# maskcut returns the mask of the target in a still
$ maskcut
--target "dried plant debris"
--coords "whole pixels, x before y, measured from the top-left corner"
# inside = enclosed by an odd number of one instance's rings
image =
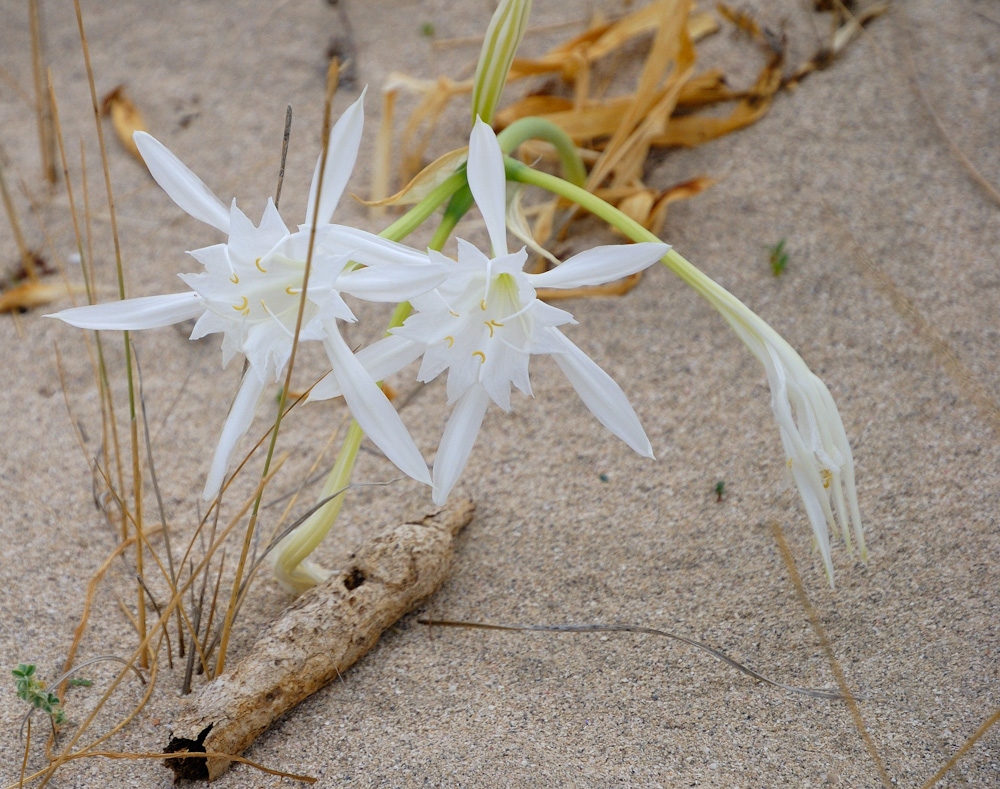
[[[142,158],[133,140],[133,134],[137,131],[148,131],[142,113],[126,95],[124,85],[118,85],[103,98],[101,108],[102,114],[110,116],[113,129],[123,147],[134,157],[142,163]]]
[[[615,20],[595,19],[585,30],[536,59],[515,59],[508,82],[531,81],[525,94],[499,111],[493,122],[499,129],[530,115],[550,120],[571,136],[589,170],[586,188],[619,208],[655,234],[662,231],[670,202],[694,196],[715,182],[705,176],[662,190],[643,182],[648,157],[653,149],[696,146],[753,124],[765,115],[779,89],[793,86],[810,72],[824,67],[846,47],[864,23],[886,11],[884,2],[845,15],[839,3],[830,39],[809,61],[785,76],[785,39],[744,10],[718,4],[718,14],[695,10],[690,0],[659,0]],[[398,73],[391,75],[383,91],[392,104],[398,91],[410,91],[422,97],[403,128],[399,171],[406,188],[390,197],[385,162],[373,196],[379,205],[406,204],[417,199],[451,172],[460,151],[447,154],[421,170],[437,121],[453,97],[471,92],[471,80],[457,81],[445,76],[426,81]],[[765,60],[753,84],[743,89],[733,89],[719,69],[698,70],[696,43],[722,29],[719,17],[758,44]],[[542,246],[564,224],[555,222],[556,200],[546,206],[534,206],[533,237]],[[524,160],[557,160],[552,145],[530,141],[519,148]],[[633,85],[624,88],[612,77],[636,70],[628,68],[643,39],[650,40]],[[721,116],[715,108],[725,103],[733,107]],[[379,154],[387,160],[391,152],[388,147]]]
[[[454,537],[473,517],[475,506],[470,500],[454,500],[420,520],[401,524],[364,543],[352,556],[349,565],[304,594],[266,629],[242,661],[203,689],[192,711],[175,722],[166,752],[240,754],[277,718],[340,675],[372,648],[382,632],[440,587],[450,567]],[[166,762],[178,779],[216,779],[228,769],[231,759],[217,755],[203,758],[174,758]]]

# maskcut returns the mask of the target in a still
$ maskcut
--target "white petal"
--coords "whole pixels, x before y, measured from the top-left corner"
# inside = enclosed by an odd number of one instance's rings
[[[45,317],[57,318],[71,325],[86,329],[121,330],[133,330],[158,328],[178,323],[185,320],[199,317],[205,311],[205,305],[198,293],[187,292],[136,298],[68,309]]]
[[[506,179],[502,152],[491,127],[478,118],[471,135],[467,171],[468,182],[474,198],[484,218],[493,248],[493,257],[499,257],[508,254],[506,238],[505,213],[506,205]]]
[[[358,99],[340,117],[330,132],[327,150],[327,157],[318,209],[314,215],[316,204],[316,193],[319,186],[322,152],[316,164],[308,200],[305,225],[312,225],[314,216],[319,220],[318,224],[328,223],[332,217],[355,165],[362,136],[364,117],[363,104],[367,87]]]
[[[653,458],[652,447],[629,401],[617,383],[581,350],[556,329],[549,329],[553,341],[558,341],[564,350],[560,353],[552,353],[553,358],[571,383],[583,402],[604,426],[628,444],[634,451],[646,457]]]
[[[428,262],[423,266],[396,266],[381,268],[368,267],[345,273],[338,278],[337,287],[340,291],[365,300],[377,302],[401,302],[430,291],[444,280],[446,271],[441,267]]]
[[[359,351],[356,356],[370,377],[377,382],[383,380],[417,359],[423,352],[423,346],[396,335],[390,335]],[[328,399],[343,395],[336,377],[329,374],[311,390],[309,401]]]
[[[449,418],[446,428],[442,437],[434,464],[434,478],[435,490],[433,496],[434,504],[443,505],[465,467],[481,426],[490,398],[485,389],[479,385],[474,385],[467,390],[458,401]]]
[[[616,280],[644,270],[662,258],[669,250],[671,245],[645,242],[635,244],[600,246],[578,254],[552,269],[539,274],[527,275],[534,287],[569,288],[597,285]]]
[[[416,265],[427,265],[428,254],[400,243],[388,240],[363,230],[339,225],[331,225],[323,229],[316,239],[325,248],[332,248],[336,253],[349,254],[351,259],[366,266],[375,266],[395,264]]]
[[[424,460],[395,409],[355,355],[348,347],[334,325],[324,343],[333,368],[331,375],[335,378],[355,419],[363,430],[391,461],[405,473],[417,480],[430,485],[431,479]]]
[[[210,468],[203,494],[204,501],[211,501],[218,495],[237,444],[242,437],[248,432],[265,386],[265,381],[251,369],[245,373],[240,389],[232,405],[223,428]]]
[[[225,205],[201,180],[168,149],[148,133],[138,131],[133,134],[133,139],[151,175],[175,203],[191,216],[228,234],[229,230],[229,210]]]

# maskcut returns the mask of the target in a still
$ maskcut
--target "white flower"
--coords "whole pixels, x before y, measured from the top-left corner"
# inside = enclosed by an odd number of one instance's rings
[[[228,209],[178,158],[151,136],[138,131],[133,137],[154,179],[183,211],[228,235],[227,242],[190,252],[206,269],[201,273],[180,275],[192,292],[146,297],[65,310],[53,316],[80,328],[125,330],[157,328],[197,317],[191,339],[222,332],[223,366],[241,352],[250,364],[227,418],[205,483],[205,500],[216,497],[237,444],[249,428],[268,378],[280,379],[291,355],[312,225],[318,223],[300,340],[322,340],[334,371],[328,377],[338,385],[361,428],[403,472],[430,485],[428,468],[392,405],[342,339],[336,322],[357,320],[340,293],[375,301],[400,302],[427,291],[443,280],[444,268],[400,245],[363,232],[328,224],[353,168],[360,143],[363,124],[363,96],[346,111],[331,130],[325,173],[320,186],[320,158],[314,172],[305,224],[295,233],[288,230],[270,199],[257,228],[233,203]]]
[[[674,269],[716,308],[765,368],[771,392],[771,408],[778,425],[789,469],[801,496],[831,585],[833,577],[829,530],[836,531],[837,520],[846,544],[851,547],[851,524],[863,558],[866,552],[855,483],[853,457],[844,427],[834,400],[824,382],[813,373],[794,349],[770,326],[729,292],[686,262]]]
[[[670,246],[652,243],[599,247],[580,254],[542,274],[525,274],[526,251],[508,253],[505,230],[505,181],[503,155],[491,128],[478,119],[471,136],[467,173],[472,192],[485,220],[495,256],[490,258],[470,244],[459,239],[457,262],[433,251],[430,257],[448,268],[448,278],[434,290],[411,300],[416,312],[389,336],[357,354],[375,379],[389,374],[424,354],[418,378],[426,383],[448,369],[447,400],[455,405],[442,438],[434,466],[435,503],[443,503],[464,469],[490,400],[505,410],[511,410],[511,384],[530,396],[529,363],[532,354],[551,354],[584,402],[602,424],[640,454],[652,458],[652,447],[622,389],[592,360],[557,329],[562,325],[575,323],[571,314],[536,299],[536,287],[569,288],[605,283],[645,269],[660,259]],[[314,398],[336,396],[336,387],[322,384],[313,393]]]

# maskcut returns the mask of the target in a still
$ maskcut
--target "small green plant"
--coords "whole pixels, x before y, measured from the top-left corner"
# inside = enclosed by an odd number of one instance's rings
[[[61,726],[66,720],[65,712],[62,708],[60,700],[56,694],[45,690],[45,684],[35,676],[36,668],[35,664],[21,664],[11,671],[15,679],[18,696],[34,708],[45,712],[50,716],[53,723]],[[76,684],[92,684],[87,680],[76,680]]]
[[[775,246],[770,249],[770,265],[772,273],[775,277],[779,277],[785,271],[788,261],[788,255],[785,249],[786,239],[782,238]]]
[[[420,32],[423,37],[429,38],[433,38],[435,34],[435,28],[432,22],[425,22],[421,25]]]
[[[726,484],[724,480],[719,480],[715,485],[714,489],[717,497],[717,502],[722,502],[726,494]]]

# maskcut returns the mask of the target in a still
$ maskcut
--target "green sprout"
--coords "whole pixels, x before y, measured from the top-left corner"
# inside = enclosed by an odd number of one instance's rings
[[[726,484],[724,480],[719,480],[715,485],[714,489],[717,496],[717,502],[722,502],[726,494],[725,485]]]
[[[433,38],[435,34],[435,28],[432,22],[424,22],[421,26],[420,30],[420,34],[424,37],[429,38]]]
[[[770,249],[770,265],[773,276],[778,277],[785,271],[788,261],[788,255],[785,251],[786,239],[782,238],[775,246]]]
[[[36,668],[34,664],[21,664],[11,671],[15,679],[18,697],[25,701],[35,709],[41,710],[48,714],[55,725],[62,725],[67,719],[60,700],[56,694],[45,690],[45,683],[39,680],[35,674]],[[85,679],[79,682],[90,682]]]

